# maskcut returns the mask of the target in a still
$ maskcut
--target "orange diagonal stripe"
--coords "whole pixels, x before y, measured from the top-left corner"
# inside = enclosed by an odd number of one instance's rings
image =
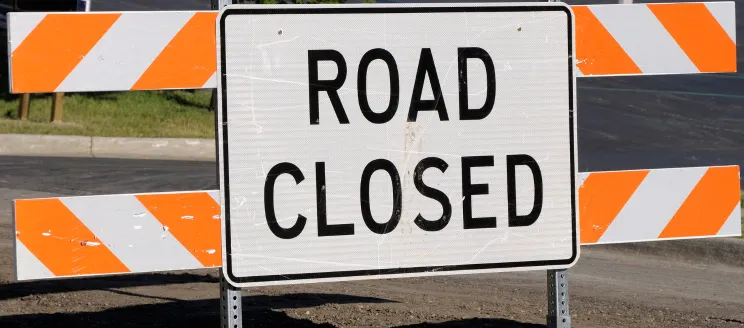
[[[167,227],[169,232],[205,267],[221,266],[221,235],[220,206],[206,192],[193,193],[138,195],[137,198],[160,223]],[[210,254],[209,250],[218,250]]]
[[[130,271],[109,249],[102,241],[97,239],[95,235],[58,199],[38,199],[36,200],[20,200],[15,202],[16,216],[16,238],[21,242],[56,276],[115,273],[122,273]]]
[[[717,167],[709,168],[659,236],[659,238],[668,238],[715,235],[726,221],[740,200],[739,177],[739,170],[737,166]]]
[[[642,73],[639,68],[591,11],[587,6],[571,6],[575,16],[577,66],[584,75],[636,74]]]
[[[215,28],[216,12],[198,12],[192,17],[168,44],[134,85],[131,90],[143,90],[165,88],[201,88],[216,71],[216,57]]]
[[[612,172],[591,173],[579,189],[580,227],[581,243],[594,243],[598,241],[648,174],[648,170]]]
[[[40,22],[12,53],[12,83],[14,92],[45,92],[56,89],[111,27],[121,14],[47,14]]]
[[[648,4],[647,6],[659,20],[698,69],[702,72],[736,72],[736,46],[720,24],[710,12],[704,3],[677,3],[675,4]]]

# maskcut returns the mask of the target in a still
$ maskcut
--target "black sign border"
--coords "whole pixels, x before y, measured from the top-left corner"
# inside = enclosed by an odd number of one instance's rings
[[[281,8],[276,7],[268,8],[225,8],[219,20],[220,63],[221,95],[222,104],[221,108],[222,122],[215,122],[222,125],[222,143],[216,138],[217,149],[222,148],[224,190],[224,205],[225,235],[223,241],[226,251],[226,267],[221,268],[231,282],[242,284],[279,281],[285,280],[294,281],[348,277],[390,275],[400,275],[414,273],[463,271],[531,267],[562,266],[572,264],[578,255],[575,182],[576,178],[574,120],[575,103],[574,98],[575,81],[573,68],[574,64],[573,49],[573,13],[567,6],[557,5],[537,5],[481,6],[443,6],[387,7],[383,6],[359,7],[350,7],[299,8],[295,7]],[[572,226],[572,255],[569,259],[559,260],[489,263],[400,268],[336,271],[294,274],[239,277],[233,274],[231,244],[229,180],[227,105],[226,56],[225,33],[225,20],[232,15],[311,14],[376,14],[411,13],[451,13],[474,12],[544,12],[547,11],[562,11],[566,13],[567,23],[568,48],[567,65],[569,76],[569,114]]]

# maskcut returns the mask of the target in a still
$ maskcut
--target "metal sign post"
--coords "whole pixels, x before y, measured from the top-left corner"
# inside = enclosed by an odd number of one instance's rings
[[[78,2],[77,11],[89,12],[91,7],[91,1],[93,0],[79,0]]]
[[[221,328],[242,328],[242,301],[240,289],[231,285],[226,279],[225,280],[221,269],[220,272],[220,316]]]
[[[547,321],[547,326],[550,328],[571,328],[571,319],[569,311],[568,288],[568,270],[548,270],[547,279],[548,310]]]
[[[547,270],[547,289],[548,305],[547,324],[548,328],[571,328],[571,319],[569,309],[568,286],[568,269],[559,269],[557,270]],[[547,0],[547,2],[561,2],[558,0]],[[622,2],[627,0],[619,0]]]
[[[242,298],[240,288],[233,286],[225,278],[222,270],[219,270],[220,282],[220,328],[242,328]],[[219,10],[227,5],[231,4],[231,0],[212,0],[212,9]],[[213,106],[217,111],[217,89],[213,89],[212,100]]]

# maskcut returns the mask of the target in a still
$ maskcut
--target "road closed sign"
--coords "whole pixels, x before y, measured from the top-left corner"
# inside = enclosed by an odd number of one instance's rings
[[[223,231],[223,270],[228,281],[240,287],[365,279],[569,268],[578,258],[576,167],[576,135],[573,16],[569,7],[560,3],[509,4],[479,3],[475,4],[242,5],[227,6],[218,16],[218,94],[217,137]]]

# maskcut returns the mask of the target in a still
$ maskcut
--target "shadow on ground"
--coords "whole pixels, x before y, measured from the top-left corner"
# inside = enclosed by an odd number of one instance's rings
[[[506,328],[542,328],[546,327],[545,325],[526,323],[506,319],[486,318],[472,318],[470,319],[466,319],[456,320],[439,323],[424,323],[411,325],[399,326],[396,328],[458,328],[473,327]]]
[[[176,103],[183,106],[191,107],[210,110],[212,106],[209,104],[205,105],[188,99],[177,93],[169,90],[167,90],[162,93],[163,97],[168,100]],[[193,94],[196,90],[191,89],[189,90],[183,90],[184,92],[188,92]]]
[[[28,328],[33,327],[98,327],[102,326],[114,328],[169,327],[177,328],[194,327],[217,327],[219,323],[219,299],[187,301],[172,298],[148,296],[131,291],[120,290],[122,288],[144,286],[181,284],[198,282],[213,283],[217,289],[218,280],[215,276],[187,273],[172,274],[144,274],[82,279],[65,279],[50,281],[29,282],[0,285],[0,300],[5,300],[32,296],[88,290],[102,290],[125,295],[155,299],[161,303],[129,306],[94,312],[13,315],[0,317],[0,327]],[[287,309],[316,307],[328,304],[358,304],[395,303],[396,301],[378,298],[338,294],[297,293],[276,296],[266,295],[258,295],[244,296],[242,300],[244,318],[243,325],[249,327],[336,327],[327,323],[316,323],[306,319],[292,318],[280,310]],[[483,319],[472,318],[435,323],[421,323],[399,327],[414,328],[432,327],[437,328],[456,327],[541,328],[545,326],[494,318]],[[62,305],[60,311],[65,311]]]
[[[0,317],[0,327],[24,328],[29,327],[109,327],[114,328],[169,327],[177,328],[194,327],[219,327],[219,300],[178,301],[158,304],[139,305],[94,312],[16,315]],[[251,296],[243,297],[244,315],[243,325],[247,327],[335,327],[329,324],[318,324],[306,319],[297,319],[277,310],[291,308],[320,306],[326,304],[375,303],[395,302],[383,299],[334,294],[289,294],[280,296]]]
[[[74,327],[78,328],[89,327],[129,328],[158,327],[164,328],[219,327],[219,300],[214,300],[180,301],[157,304],[138,305],[94,312],[16,315],[0,317],[0,327],[28,328],[37,327]],[[306,319],[293,318],[278,310],[282,309],[319,306],[326,304],[373,303],[394,302],[383,299],[334,294],[290,294],[279,296],[252,296],[243,298],[243,325],[247,327],[337,327],[328,323],[316,323]],[[472,318],[436,323],[423,323],[398,327],[403,328],[493,327],[498,328],[544,328],[544,325],[525,323],[504,319],[491,318],[487,319]]]
[[[109,290],[117,288],[144,286],[164,285],[193,283],[197,282],[218,283],[218,278],[212,276],[187,273],[181,274],[143,274],[116,276],[97,278],[73,279],[67,279],[40,281],[4,284],[0,285],[0,300],[7,300],[32,295],[40,295],[89,290]],[[0,323],[0,327],[13,327],[11,326],[5,326]]]

